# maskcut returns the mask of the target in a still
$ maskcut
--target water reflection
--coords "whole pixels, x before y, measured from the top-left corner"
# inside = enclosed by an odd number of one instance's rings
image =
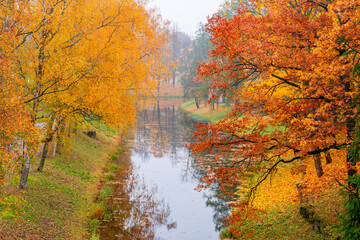
[[[176,106],[182,102],[174,103],[157,102],[141,112],[140,111],[133,137],[128,139],[131,162],[120,171],[122,176],[117,180],[124,183],[116,185],[117,189],[112,201],[116,213],[114,219],[105,225],[102,236],[108,236],[101,239],[197,239],[217,240],[223,225],[222,220],[228,215],[229,210],[224,199],[220,198],[219,187],[215,184],[203,192],[199,192],[194,190],[207,169],[197,163],[185,145],[192,141],[192,137],[195,127],[194,121],[178,110]],[[139,180],[139,175],[144,178]],[[116,238],[109,237],[116,235]]]
[[[111,185],[114,190],[113,196],[108,203],[110,207],[105,214],[111,218],[103,222],[103,227],[100,232],[101,238],[109,240],[116,239],[128,240],[137,239],[155,239],[155,230],[160,226],[165,226],[169,229],[176,227],[176,222],[172,222],[169,220],[170,210],[169,206],[163,199],[159,199],[156,197],[157,191],[157,187],[145,183],[144,179],[139,176],[134,168],[130,158],[129,152],[125,152],[118,161],[120,169],[114,181],[106,184]]]
[[[176,167],[179,171],[179,184],[192,183],[192,191],[200,181],[206,169],[198,164],[185,146],[187,144],[193,141],[192,135],[195,129],[195,122],[185,114],[177,109],[174,105],[170,105],[163,102],[156,102],[151,108],[142,111],[139,115],[136,132],[136,142],[134,151],[141,157],[140,165],[147,163],[152,166],[154,168],[160,168],[164,166],[156,165],[157,159],[162,159],[159,164],[166,164],[166,161],[171,161],[172,167]],[[214,230],[219,231],[223,228],[223,220],[229,215],[229,207],[225,204],[229,199],[220,198],[219,186],[215,184],[206,191],[200,193],[207,211],[213,212],[213,226]],[[161,172],[163,180],[171,178],[169,175],[176,172],[167,168],[167,172]],[[177,198],[193,197],[185,194],[177,194]],[[205,219],[205,215],[202,221],[211,221],[211,219]],[[163,187],[164,191],[170,191],[167,187]],[[175,206],[171,208],[174,210],[180,206]],[[133,157],[136,163],[136,154]],[[191,211],[184,208],[183,211]],[[173,185],[169,188],[179,186]],[[148,163],[149,161],[153,161],[154,163]]]
[[[153,110],[146,109],[139,113],[139,117],[137,122],[136,135],[136,145],[134,149],[137,153],[152,154],[156,157],[162,157],[166,154],[175,161],[177,160],[177,149],[184,146],[186,140],[183,134],[191,132],[183,129],[177,128],[177,122],[176,122],[178,115],[174,105],[161,108],[159,102],[154,103]],[[144,160],[148,159],[148,155],[144,155]],[[150,147],[150,151],[148,152],[148,147]]]

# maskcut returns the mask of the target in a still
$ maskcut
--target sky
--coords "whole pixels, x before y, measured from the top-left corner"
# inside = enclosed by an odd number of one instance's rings
[[[150,0],[150,6],[155,6],[159,9],[161,14],[163,18],[177,23],[181,31],[186,33],[191,36],[195,36],[196,30],[200,22],[205,23],[207,22],[207,16],[210,16],[218,10],[220,5],[224,0]]]

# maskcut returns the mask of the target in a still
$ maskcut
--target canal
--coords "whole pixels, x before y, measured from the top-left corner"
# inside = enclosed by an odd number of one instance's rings
[[[218,240],[222,225],[222,221],[227,215],[229,210],[226,206],[225,201],[218,197],[216,185],[200,192],[195,190],[204,172],[191,155],[186,145],[192,141],[192,135],[195,128],[195,122],[176,107],[181,104],[181,99],[168,101],[155,102],[139,113],[139,117],[134,131],[125,140],[126,150],[119,160],[120,170],[118,175],[112,184],[115,189],[113,196],[110,202],[112,214],[110,218],[104,221],[100,239],[145,239],[204,240]]]

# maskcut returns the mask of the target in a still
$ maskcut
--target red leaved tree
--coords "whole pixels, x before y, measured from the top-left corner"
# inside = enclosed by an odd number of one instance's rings
[[[254,1],[239,4],[238,14],[228,19],[216,14],[210,19],[206,29],[211,35],[214,49],[211,53],[212,61],[201,64],[198,70],[199,78],[209,78],[211,82],[211,89],[219,95],[224,94],[233,99],[232,112],[223,120],[213,125],[200,127],[195,134],[197,142],[191,146],[193,152],[207,152],[215,155],[214,161],[220,166],[208,172],[204,179],[207,184],[216,181],[226,184],[239,184],[246,180],[250,190],[247,196],[251,198],[254,192],[262,182],[282,164],[291,164],[292,169],[306,175],[307,171],[304,167],[304,161],[312,160],[318,178],[324,175],[322,156],[326,156],[326,165],[333,161],[328,151],[340,151],[352,144],[356,109],[355,103],[358,98],[358,87],[359,77],[351,73],[359,58],[356,54],[360,47],[359,30],[359,5],[354,1],[335,0],[331,2],[302,0],[298,1],[281,0],[269,1]],[[350,165],[350,158],[341,161],[349,166],[343,176],[356,174],[356,169]],[[303,185],[298,185],[300,196]]]

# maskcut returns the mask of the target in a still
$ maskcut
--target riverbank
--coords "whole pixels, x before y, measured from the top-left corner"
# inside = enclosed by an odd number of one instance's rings
[[[206,122],[215,123],[219,121],[220,120],[224,119],[231,110],[232,109],[224,104],[215,104],[215,105],[214,109],[210,104],[204,103],[200,104],[199,108],[197,108],[194,100],[183,103],[179,107],[188,114],[187,115],[191,117],[193,119],[198,122]]]
[[[9,209],[7,214],[3,214],[0,218],[0,239],[79,239],[90,238],[89,234],[90,230],[89,218],[93,214],[94,204],[94,197],[99,190],[98,188],[102,175],[103,170],[107,165],[109,161],[109,154],[114,152],[119,144],[119,139],[115,137],[111,137],[101,132],[97,132],[96,139],[92,139],[82,132],[78,132],[69,138],[70,148],[54,158],[49,157],[46,161],[44,171],[40,172],[36,171],[37,160],[32,162],[32,167],[28,181],[28,188],[26,191],[14,188],[10,196],[14,199],[18,199],[18,204],[12,205]]]

